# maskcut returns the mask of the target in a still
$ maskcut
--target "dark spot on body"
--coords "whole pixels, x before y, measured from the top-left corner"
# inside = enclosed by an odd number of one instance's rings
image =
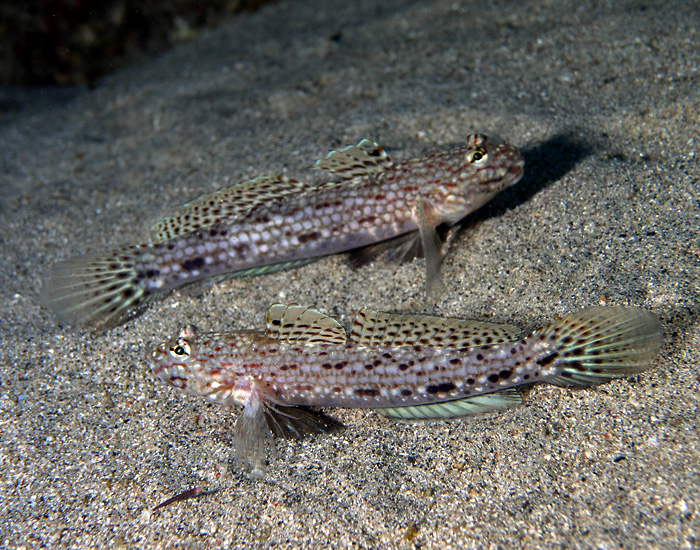
[[[197,257],[187,261],[183,262],[182,266],[185,271],[191,271],[197,269],[199,269],[205,265],[205,259],[201,257]]]
[[[507,369],[499,372],[499,377],[502,379],[509,379],[512,374],[512,370],[507,370]]]
[[[456,389],[456,387],[453,383],[449,382],[447,383],[443,383],[435,385],[430,385],[426,387],[426,392],[432,394],[441,393],[445,393]]]
[[[499,379],[500,378],[498,374],[492,374],[488,376],[488,378],[489,382],[494,383],[496,383]]]
[[[328,363],[325,363],[321,366],[325,369],[331,369],[332,367],[332,365]]]
[[[475,381],[473,378],[468,378],[466,382],[467,382],[468,385],[474,385]]]
[[[338,370],[340,370],[347,366],[348,362],[347,361],[343,361],[334,365],[334,368]]]
[[[450,359],[449,363],[453,365],[456,365],[461,364],[461,359],[457,358],[452,358],[454,359]]]
[[[483,361],[484,357],[482,353],[481,355],[480,353],[476,355],[476,360],[479,361]]]
[[[411,396],[413,392],[411,392],[413,391],[408,389],[404,389],[402,390],[401,391],[401,395],[405,397]]]
[[[374,397],[379,395],[379,391],[377,389],[367,388],[368,389],[363,388],[359,388],[354,391],[354,392],[357,396],[364,397]]]
[[[555,352],[545,357],[541,358],[536,361],[537,364],[543,367],[548,365],[555,361],[559,356],[557,352]]]
[[[398,370],[404,371],[408,369],[409,367],[409,365],[405,364],[401,363],[403,364],[399,364],[398,368],[400,369]]]
[[[298,239],[300,243],[304,244],[310,241],[314,241],[319,240],[320,236],[322,235],[318,232],[313,232],[305,234],[299,235]]]

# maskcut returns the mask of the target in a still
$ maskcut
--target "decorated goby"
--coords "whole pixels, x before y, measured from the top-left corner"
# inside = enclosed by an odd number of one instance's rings
[[[147,303],[171,290],[206,279],[258,274],[305,264],[317,258],[389,241],[395,247],[403,237],[419,236],[425,253],[429,285],[437,280],[440,252],[435,228],[441,224],[453,224],[523,177],[523,161],[517,149],[508,144],[482,135],[471,135],[463,146],[394,164],[380,146],[369,140],[331,153],[314,166],[333,174],[334,181],[311,185],[280,176],[261,177],[226,188],[191,201],[153,227],[151,243],[80,257],[55,265],[44,287],[44,302],[55,311],[60,321],[97,328],[112,328],[140,312]],[[404,237],[402,250],[410,240]]]
[[[152,354],[152,368],[154,375],[173,387],[230,407],[241,406],[235,426],[236,459],[256,477],[262,476],[266,465],[266,440],[273,444],[271,434],[298,437],[306,433],[330,432],[342,426],[338,421],[305,407],[343,407],[376,409],[385,416],[404,420],[449,418],[515,406],[522,401],[515,387],[535,383],[585,387],[648,370],[661,345],[660,323],[655,316],[639,308],[591,307],[558,319],[523,338],[514,326],[410,314],[391,314],[363,308],[356,317],[349,338],[340,323],[314,309],[293,305],[276,304],[269,309],[266,332],[200,333],[194,326],[184,326],[178,337],[157,347]]]

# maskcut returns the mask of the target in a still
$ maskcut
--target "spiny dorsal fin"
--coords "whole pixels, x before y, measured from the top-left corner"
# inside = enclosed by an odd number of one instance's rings
[[[322,313],[315,309],[294,304],[273,304],[268,311],[267,326],[268,337],[289,343],[293,342],[311,344],[332,344],[343,345],[347,340],[344,328],[334,319]]]
[[[331,172],[340,176],[344,179],[351,179],[355,177],[364,177],[383,172],[392,166],[392,162],[384,150],[374,141],[364,138],[360,143],[337,151],[332,151],[323,159],[317,161],[314,168]]]
[[[509,325],[445,318],[427,315],[411,314],[392,314],[365,308],[358,313],[354,321],[350,340],[366,346],[393,346],[426,345],[438,347],[470,347],[508,342],[517,340],[521,333],[519,328]]]
[[[405,420],[438,419],[446,419],[511,408],[522,404],[522,397],[515,389],[507,389],[498,392],[439,403],[413,406],[377,409],[378,413],[390,418]]]
[[[253,209],[267,202],[292,194],[303,192],[309,189],[310,185],[282,176],[265,176],[242,182],[233,185],[199,197],[176,209],[173,215],[162,220],[151,228],[151,236],[154,242],[166,240],[229,220],[244,217]]]

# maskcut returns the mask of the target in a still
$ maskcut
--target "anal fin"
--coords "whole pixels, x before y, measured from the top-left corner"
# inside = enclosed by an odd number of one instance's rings
[[[390,408],[376,409],[379,414],[390,418],[402,420],[416,420],[447,419],[500,410],[511,408],[522,404],[522,397],[515,389],[507,389],[498,392],[455,400],[431,404]]]

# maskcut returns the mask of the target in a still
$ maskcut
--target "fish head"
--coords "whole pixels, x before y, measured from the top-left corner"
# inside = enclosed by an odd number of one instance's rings
[[[229,406],[239,405],[244,406],[250,399],[251,392],[255,391],[255,382],[250,370],[251,365],[245,359],[264,336],[252,331],[242,331],[235,333],[210,333],[202,334],[192,325],[187,325],[180,330],[177,337],[156,346],[152,353],[151,369],[155,376],[168,385],[195,396],[204,397],[211,401]]]
[[[192,394],[193,389],[191,384],[196,374],[202,370],[202,365],[197,356],[197,328],[192,325],[185,325],[179,332],[177,337],[157,346],[152,353],[152,359],[151,368],[154,375],[167,384]]]
[[[439,212],[438,217],[440,221],[454,223],[491,200],[495,195],[518,182],[522,178],[524,171],[524,161],[518,149],[497,137],[490,137],[483,134],[472,134],[464,145],[445,153],[439,161],[448,180],[437,181],[441,190],[435,192],[439,199],[430,201]]]

